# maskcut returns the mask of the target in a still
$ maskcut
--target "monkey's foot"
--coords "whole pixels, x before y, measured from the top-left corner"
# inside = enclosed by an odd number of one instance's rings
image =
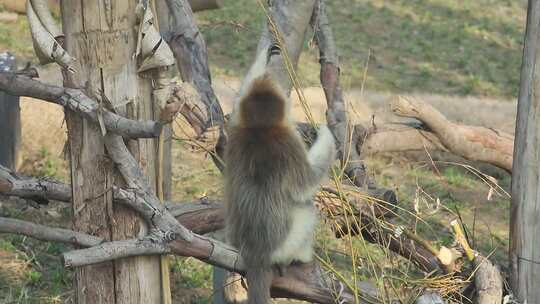
[[[286,270],[287,266],[282,264],[275,264],[273,267],[275,268],[280,277],[281,277],[285,276],[286,272]]]
[[[290,265],[293,266],[300,266],[308,264],[312,262],[312,260],[308,261],[304,261],[295,259],[291,261]]]
[[[227,275],[224,288],[224,297],[226,302],[230,304],[234,304],[247,303],[247,291],[244,285],[242,276],[236,273],[232,272],[228,272]]]

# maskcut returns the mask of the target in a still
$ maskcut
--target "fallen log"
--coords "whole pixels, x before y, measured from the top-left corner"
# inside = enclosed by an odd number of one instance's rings
[[[418,119],[424,123],[439,139],[446,149],[455,154],[463,157],[469,160],[475,160],[489,163],[511,172],[512,171],[513,151],[513,136],[509,134],[489,128],[456,124],[447,120],[445,116],[427,103],[398,96],[392,100],[390,105],[391,109],[396,115]]]
[[[357,146],[361,156],[365,157],[382,153],[391,152],[425,151],[423,150],[434,151],[448,151],[436,135],[418,124],[415,125],[409,124],[387,123],[370,130],[363,142],[359,142]]]

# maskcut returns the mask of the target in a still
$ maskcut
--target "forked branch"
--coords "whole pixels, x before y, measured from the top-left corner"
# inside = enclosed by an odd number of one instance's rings
[[[324,0],[317,0],[315,8],[312,15],[311,24],[315,33],[315,41],[319,49],[319,58],[321,67],[320,72],[320,80],[326,97],[328,109],[326,113],[327,122],[336,139],[340,159],[347,175],[356,186],[362,187],[368,182],[366,169],[356,148],[358,141],[363,141],[363,137],[365,132],[361,125],[353,126],[350,121],[347,114],[347,107],[345,102],[340,84],[340,74],[338,54],[329,20],[326,11],[326,5]]]

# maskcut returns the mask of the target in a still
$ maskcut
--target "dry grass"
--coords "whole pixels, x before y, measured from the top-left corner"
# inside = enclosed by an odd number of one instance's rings
[[[0,249],[0,291],[3,289],[8,289],[15,288],[19,286],[26,281],[28,274],[31,270],[31,264],[28,260],[24,253],[16,251]]]

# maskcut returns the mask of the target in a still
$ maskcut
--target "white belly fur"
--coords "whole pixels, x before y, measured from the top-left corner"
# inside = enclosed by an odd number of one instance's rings
[[[313,256],[313,244],[314,232],[317,221],[317,215],[314,206],[303,206],[301,207],[296,207],[291,211],[292,223],[288,236],[280,247],[272,253],[271,259],[274,264],[289,265],[293,260],[305,263],[312,261]]]

